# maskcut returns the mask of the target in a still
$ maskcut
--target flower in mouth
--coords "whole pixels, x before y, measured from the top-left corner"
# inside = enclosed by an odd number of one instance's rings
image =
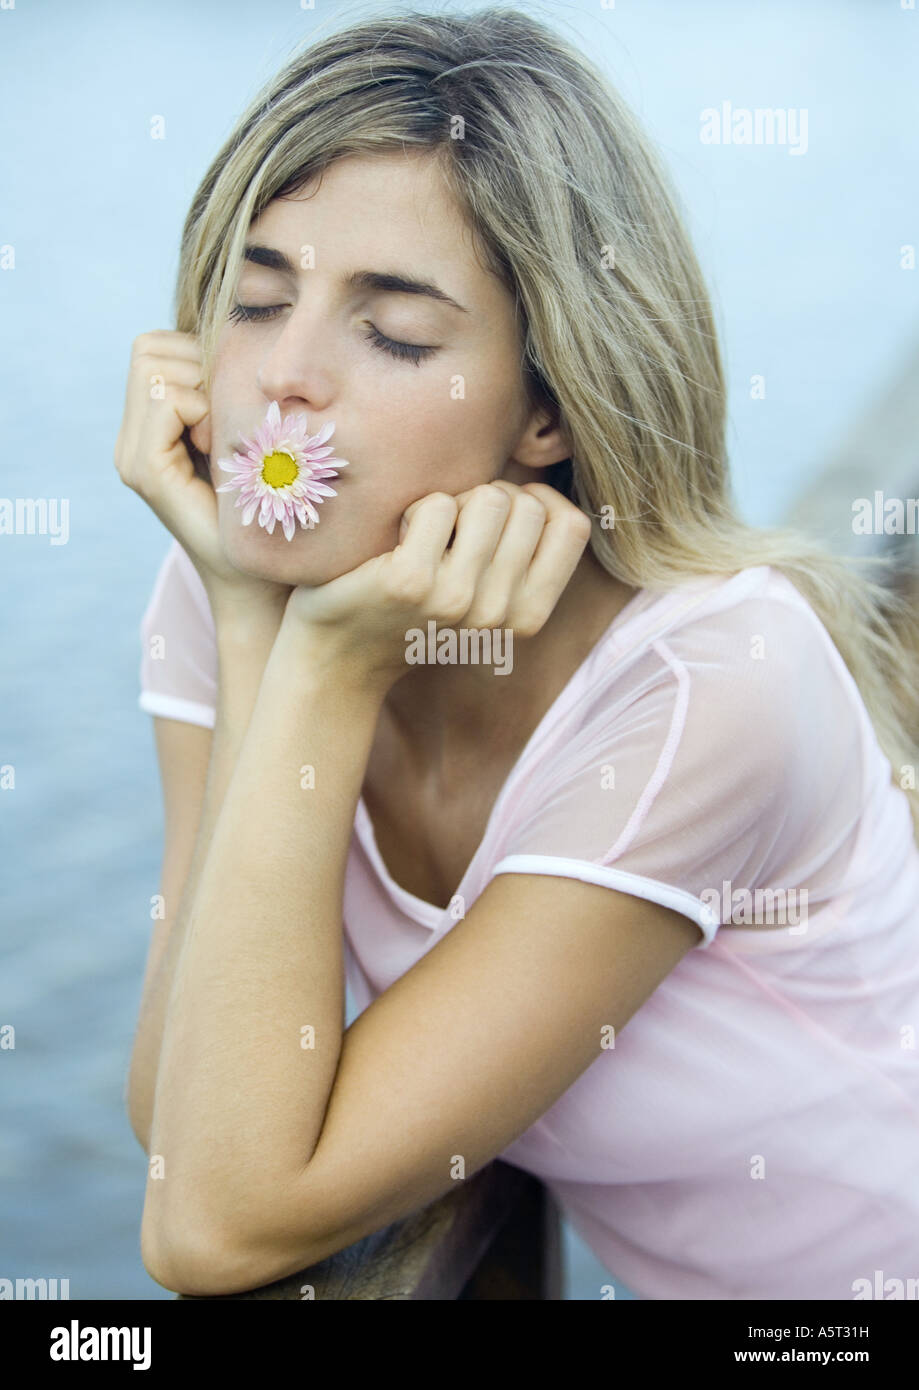
[[[217,492],[240,489],[236,505],[244,508],[242,522],[247,526],[258,511],[258,524],[272,534],[276,521],[280,521],[287,541],[292,540],[297,520],[305,530],[313,529],[320,520],[316,507],[326,497],[338,494],[322,480],[336,476],[339,469],[348,465],[346,460],[334,458],[332,446],[324,446],[336,427],[329,421],[313,436],[308,435],[306,415],[291,414],[281,418],[278,402],[272,401],[263,422],[252,439],[240,438],[246,453],[234,452],[233,461],[220,459],[217,466],[236,476],[216,488]]]

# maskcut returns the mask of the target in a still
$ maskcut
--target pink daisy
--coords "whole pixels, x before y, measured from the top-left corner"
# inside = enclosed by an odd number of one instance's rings
[[[337,496],[336,491],[320,480],[336,476],[339,469],[348,465],[346,460],[334,458],[332,446],[323,447],[336,426],[328,421],[315,436],[308,436],[305,414],[290,414],[281,419],[278,401],[272,401],[262,424],[252,439],[241,437],[246,453],[234,452],[233,461],[218,459],[218,467],[236,476],[217,487],[216,492],[240,489],[236,505],[244,508],[242,523],[247,526],[258,511],[258,523],[272,535],[276,521],[280,521],[287,541],[293,538],[296,520],[306,530],[313,529],[320,520],[316,507],[327,496]]]

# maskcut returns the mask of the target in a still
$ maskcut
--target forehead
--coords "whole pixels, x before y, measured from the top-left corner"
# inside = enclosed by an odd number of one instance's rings
[[[456,238],[466,223],[437,159],[428,151],[403,154],[396,152],[372,156],[358,155],[339,158],[295,192],[273,200],[252,223],[252,228],[262,230],[283,223],[334,229],[336,234],[364,232],[371,237],[386,233],[386,224],[378,220],[381,216],[395,222],[400,230],[433,237],[445,235]]]
[[[483,265],[475,247],[473,229],[453,193],[437,158],[428,150],[342,157],[294,193],[275,198],[250,225],[248,238],[277,246],[299,261],[305,246],[313,248],[316,266],[371,265],[375,262],[409,264],[413,271],[425,270],[451,282],[457,297],[493,297],[507,292]]]

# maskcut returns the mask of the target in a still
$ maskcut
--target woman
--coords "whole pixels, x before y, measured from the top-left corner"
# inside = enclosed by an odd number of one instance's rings
[[[213,1295],[250,1289],[296,1271],[430,1202],[498,1156],[540,1176],[606,1267],[643,1298],[850,1298],[894,1295],[919,1273],[919,1082],[911,1033],[919,1020],[916,663],[897,630],[911,615],[884,587],[792,531],[751,529],[734,515],[725,467],[723,378],[707,294],[667,183],[633,117],[599,74],[559,36],[516,11],[397,16],[360,23],[299,52],[247,111],[203,180],[184,227],[175,328],[136,340],[115,464],[175,536],[144,617],[143,708],[154,713],[167,822],[161,890],[128,1089],[132,1124],[151,1161],[141,1232],[145,1267],[170,1290]],[[274,528],[270,455],[257,452],[265,510],[234,490],[254,430],[274,412],[335,449],[336,472],[310,527]],[[513,665],[408,660],[410,637],[434,629],[490,631],[513,638]],[[344,1032],[345,971],[361,1013]]]

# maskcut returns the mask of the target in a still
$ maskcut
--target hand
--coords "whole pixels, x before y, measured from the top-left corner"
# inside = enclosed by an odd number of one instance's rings
[[[209,400],[204,390],[200,344],[194,334],[169,330],[156,330],[138,335],[133,344],[127,385],[125,411],[114,449],[115,466],[123,482],[141,496],[186,551],[202,579],[213,609],[224,604],[266,604],[281,617],[292,587],[244,574],[227,559],[219,538],[217,498],[211,483],[197,474],[185,440],[198,447],[192,431],[198,429],[206,453],[209,447]]]
[[[490,629],[509,627],[519,636],[533,636],[545,623],[573,574],[591,534],[590,518],[553,488],[544,484],[515,485],[500,479],[454,496],[437,491],[411,504],[403,514],[401,542],[394,549],[319,587],[294,587],[286,612],[350,663],[361,664],[366,675],[392,684],[410,669],[405,659],[407,630],[434,619],[439,626]]]

